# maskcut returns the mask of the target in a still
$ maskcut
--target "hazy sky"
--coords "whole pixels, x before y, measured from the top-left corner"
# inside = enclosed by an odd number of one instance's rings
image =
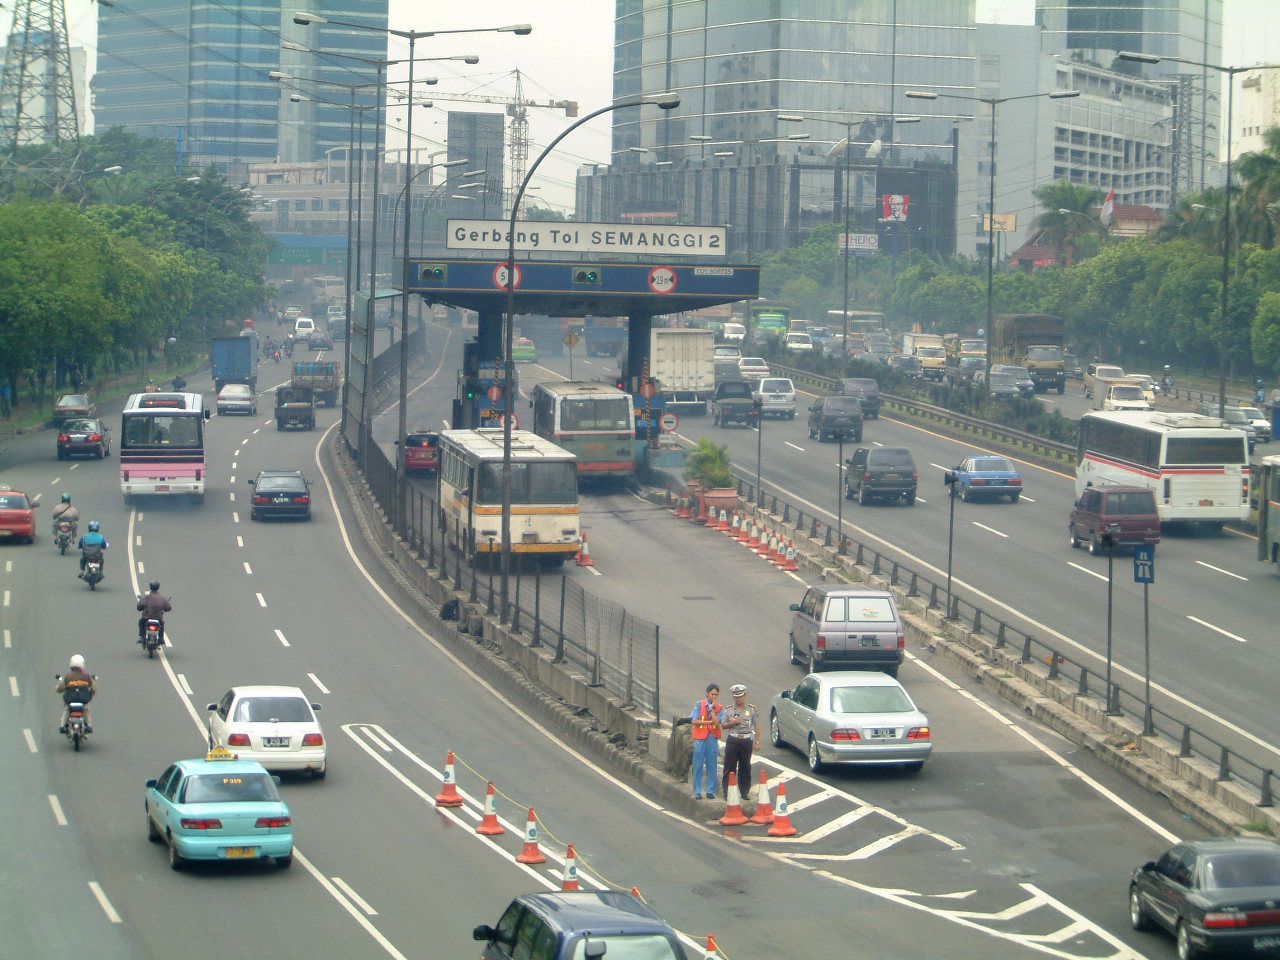
[[[470,3],[433,3],[429,14],[420,0],[390,0],[391,26],[404,29],[464,29],[527,22],[534,26],[532,35],[487,34],[442,37],[418,42],[420,56],[478,53],[482,59],[478,65],[441,64],[418,68],[441,77],[439,85],[424,89],[424,96],[435,96],[436,108],[414,114],[415,139],[439,140],[444,134],[444,116],[449,109],[502,110],[477,104],[450,103],[440,98],[444,91],[510,97],[514,88],[512,70],[522,71],[525,97],[536,100],[577,100],[582,114],[610,102],[612,83],[613,0],[474,0]],[[1225,0],[1224,63],[1280,62],[1280,0]],[[583,162],[609,162],[610,121],[606,115],[576,131],[538,170],[543,189],[535,195],[562,207],[571,205],[575,169]],[[87,0],[66,0],[68,20],[74,43],[94,49],[96,5]],[[532,110],[530,160],[570,122],[562,111]],[[1033,7],[1033,0],[978,0],[982,18],[1019,23]],[[391,57],[404,55],[404,42],[392,41]],[[294,0],[297,10],[306,9],[306,0]],[[127,8],[130,0],[118,0],[118,6]]]

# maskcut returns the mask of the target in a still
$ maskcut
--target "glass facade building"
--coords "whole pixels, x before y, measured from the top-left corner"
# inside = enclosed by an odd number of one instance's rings
[[[224,170],[243,170],[249,162],[323,160],[326,150],[349,146],[349,96],[345,90],[311,84],[283,85],[267,76],[272,71],[344,83],[377,83],[377,68],[354,61],[282,50],[282,41],[289,40],[317,49],[376,59],[386,59],[386,35],[319,23],[306,28],[291,22],[295,7],[276,0],[247,0],[233,4],[196,0],[131,0],[128,6],[99,5],[97,70],[92,83],[95,128],[100,131],[119,125],[145,136],[175,139],[187,165],[198,167],[211,163]],[[308,7],[316,13],[386,27],[388,0],[323,0]],[[338,106],[315,103],[316,99],[333,100]],[[290,94],[308,98],[293,104]],[[371,89],[363,102],[376,99]]]

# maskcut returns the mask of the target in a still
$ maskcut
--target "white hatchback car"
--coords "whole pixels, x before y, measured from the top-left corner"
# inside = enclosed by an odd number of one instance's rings
[[[241,758],[256,761],[269,771],[309,772],[314,779],[322,779],[326,774],[326,741],[315,713],[321,705],[309,702],[301,689],[296,686],[234,686],[217,703],[209,704],[209,745],[226,747]]]
[[[238,413],[256,417],[257,409],[257,400],[250,387],[246,384],[235,383],[224,385],[216,398],[216,408],[218,415]]]
[[[760,402],[760,411],[762,416],[773,416],[794,419],[796,414],[796,392],[793,382],[787,378],[765,377],[760,382],[755,394],[756,399]]]
[[[759,357],[741,357],[738,361],[739,374],[743,379],[752,380],[758,380],[768,376],[771,372],[767,361]]]
[[[295,341],[302,341],[309,340],[315,330],[316,325],[313,319],[305,317],[298,317],[294,323],[294,337]]]

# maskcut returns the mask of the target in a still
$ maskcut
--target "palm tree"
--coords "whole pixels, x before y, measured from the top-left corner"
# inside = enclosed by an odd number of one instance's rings
[[[1240,240],[1254,242],[1265,249],[1272,249],[1277,239],[1277,224],[1269,208],[1280,200],[1280,127],[1272,127],[1264,133],[1264,147],[1262,151],[1246,153],[1234,163],[1240,187]]]
[[[1190,239],[1211,249],[1220,249],[1222,229],[1223,192],[1222,188],[1211,188],[1200,192],[1180,195],[1174,207],[1165,211],[1163,223],[1153,232],[1153,239],[1163,243],[1180,237]],[[1233,210],[1233,221],[1237,222],[1238,211]]]
[[[1033,224],[1041,231],[1039,242],[1054,245],[1058,251],[1057,261],[1064,264],[1063,249],[1074,251],[1081,236],[1100,237],[1106,233],[1106,228],[1092,212],[1093,208],[1103,200],[1104,195],[1099,188],[1074,184],[1066,180],[1059,180],[1034,189],[1033,194],[1046,211],[1037,217]]]

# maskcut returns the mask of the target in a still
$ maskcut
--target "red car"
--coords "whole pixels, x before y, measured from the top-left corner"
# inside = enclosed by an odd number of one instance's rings
[[[26,543],[33,543],[36,535],[35,510],[39,503],[39,496],[29,499],[24,493],[5,486],[0,486],[0,541],[25,539]]]
[[[92,455],[99,459],[110,455],[110,437],[108,428],[101,420],[90,418],[73,418],[64,422],[57,436],[57,456],[59,460],[64,460],[74,454]]]
[[[419,471],[437,471],[440,463],[438,441],[438,434],[433,432],[415,432],[407,435],[404,442],[404,459],[406,472]]]

